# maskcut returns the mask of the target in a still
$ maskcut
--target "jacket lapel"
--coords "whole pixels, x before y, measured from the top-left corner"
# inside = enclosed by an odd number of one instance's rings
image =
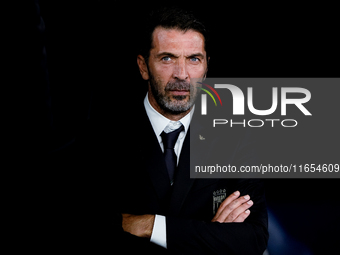
[[[170,203],[170,207],[169,214],[174,216],[179,214],[181,209],[190,190],[195,182],[196,178],[190,178],[190,146],[194,146],[199,149],[199,153],[194,157],[203,158],[204,156],[204,150],[205,144],[200,141],[199,138],[200,133],[204,132],[203,126],[195,126],[194,130],[190,127],[186,136],[182,149],[178,167],[175,181],[172,188],[173,188]]]
[[[159,202],[164,200],[167,195],[170,188],[170,180],[166,168],[164,157],[161,149],[158,142],[157,137],[156,137],[151,124],[147,116],[145,110],[143,115],[145,115],[144,119],[142,136],[144,141],[140,144],[144,145],[139,149],[140,155],[142,155],[146,170],[151,180],[154,189],[160,201]]]

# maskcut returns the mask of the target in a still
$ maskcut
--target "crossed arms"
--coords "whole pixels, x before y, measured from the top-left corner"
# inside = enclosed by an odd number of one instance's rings
[[[240,197],[240,192],[236,191],[228,197],[223,201],[211,222],[218,222],[222,223],[233,222],[243,222],[249,216],[250,212],[249,208],[252,206],[253,202],[248,194]],[[148,214],[142,215],[122,214],[123,218],[122,224],[123,230],[139,237],[151,238],[152,230],[154,222],[155,215]]]
[[[168,249],[180,253],[209,254],[213,253],[216,254],[262,254],[266,246],[268,234],[262,223],[255,220],[249,222],[245,221],[251,213],[251,208],[254,203],[249,195],[240,196],[240,191],[236,191],[225,199],[219,207],[211,222],[207,222],[173,217],[166,217],[167,229],[167,237]],[[140,215],[122,214],[122,226],[124,230],[135,236],[146,238],[150,238],[152,233],[155,216],[150,214]]]

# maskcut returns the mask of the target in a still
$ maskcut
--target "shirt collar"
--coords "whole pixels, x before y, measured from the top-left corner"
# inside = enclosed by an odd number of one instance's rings
[[[165,117],[154,109],[151,105],[148,99],[148,92],[144,100],[144,106],[156,136],[159,136],[163,131],[170,121],[171,120]],[[179,120],[182,124],[184,127],[185,134],[188,130],[192,116],[195,106],[193,106],[193,107],[189,113]]]

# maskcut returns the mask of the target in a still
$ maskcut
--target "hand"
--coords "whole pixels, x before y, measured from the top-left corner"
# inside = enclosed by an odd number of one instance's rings
[[[249,208],[253,205],[253,201],[251,200],[250,199],[249,195],[239,197],[240,193],[239,191],[236,191],[225,199],[220,205],[216,214],[212,220],[212,222],[216,222],[216,221],[221,223],[232,222],[242,222],[249,216],[250,212]]]
[[[156,215],[145,214],[147,215],[138,215],[126,214],[122,214],[122,226],[124,230],[125,231],[130,233],[139,237],[151,238],[155,216]]]

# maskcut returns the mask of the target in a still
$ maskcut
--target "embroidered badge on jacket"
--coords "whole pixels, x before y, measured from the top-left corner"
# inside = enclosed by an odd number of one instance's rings
[[[226,197],[226,190],[224,189],[219,189],[221,190],[214,191],[213,194],[213,214],[215,215],[220,205],[224,200]]]

